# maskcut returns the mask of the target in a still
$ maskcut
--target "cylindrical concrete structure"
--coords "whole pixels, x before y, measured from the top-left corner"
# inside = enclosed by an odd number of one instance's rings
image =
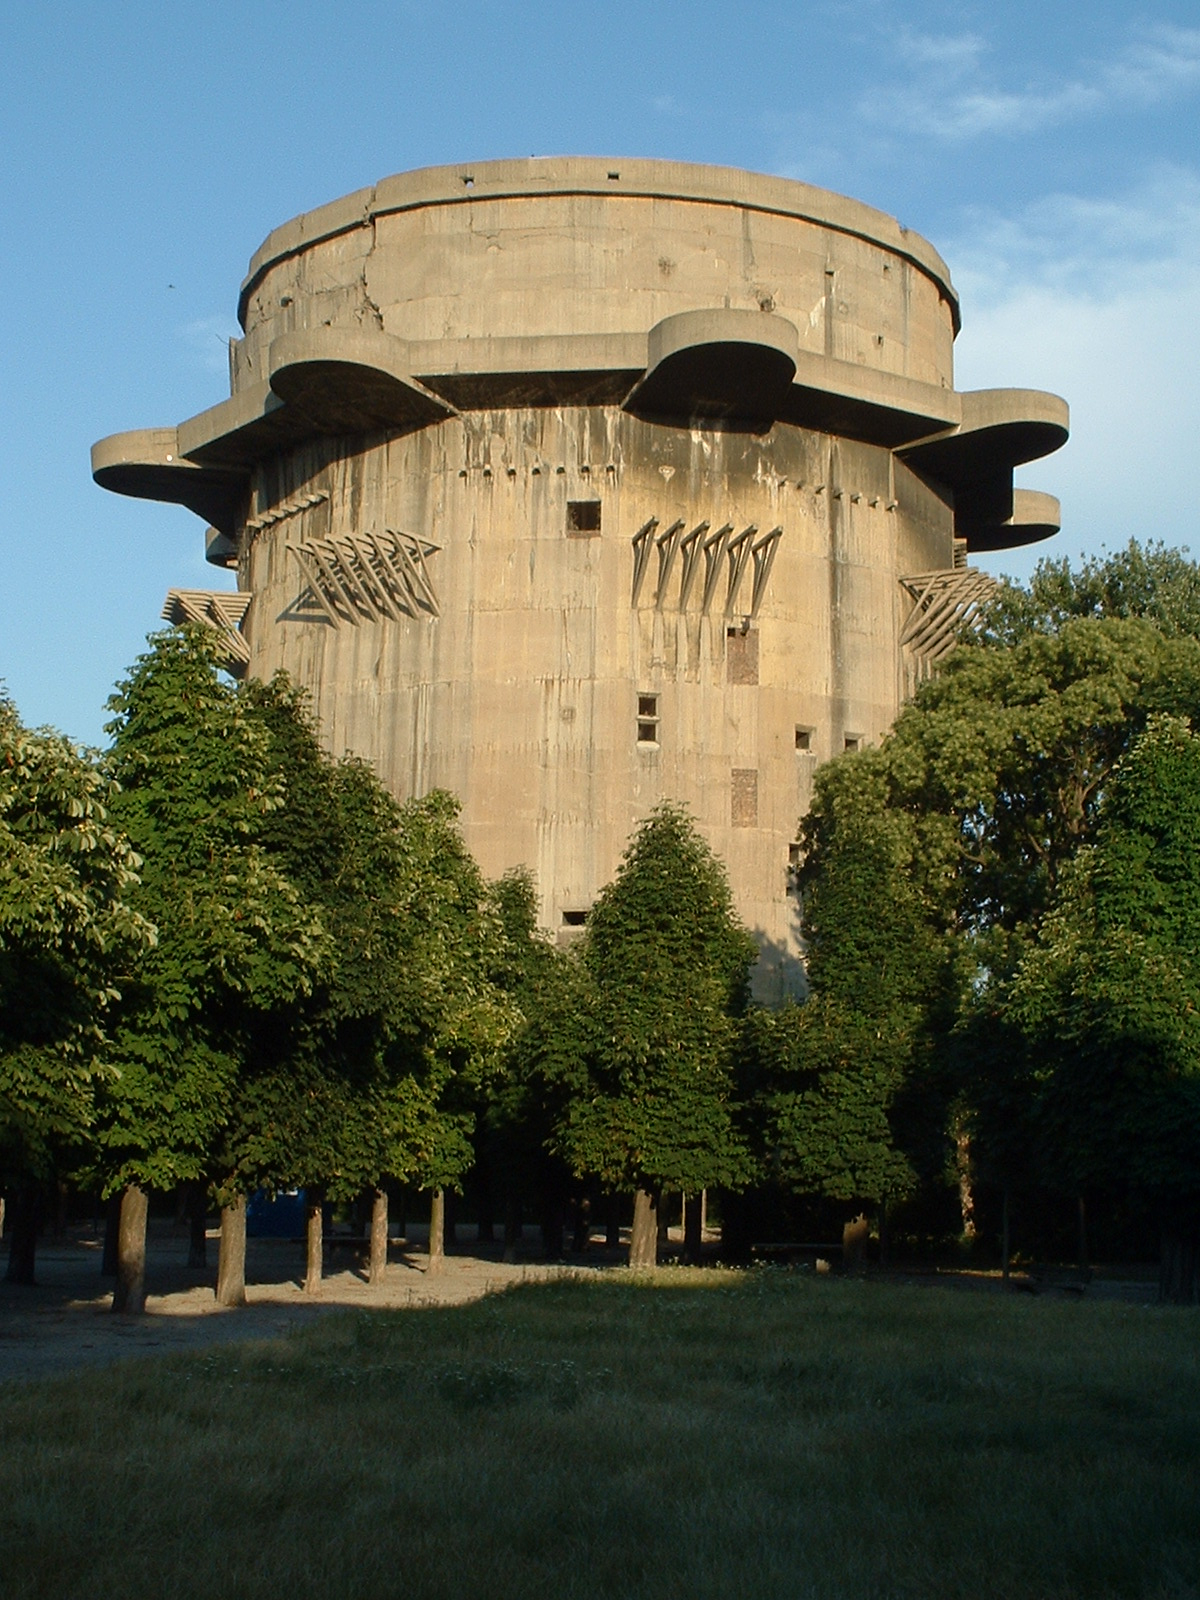
[[[240,300],[245,336],[232,350],[232,399],[182,425],[102,441],[92,456],[97,480],[119,491],[181,501],[211,520],[210,559],[236,567],[245,615],[190,591],[173,592],[172,615],[209,614],[257,676],[283,668],[308,688],[328,746],[366,756],[399,796],[445,786],[460,797],[465,838],[488,875],[527,865],[537,880],[544,924],[567,941],[616,867],[630,832],[661,798],[684,801],[729,870],[738,907],[762,946],[757,992],[775,1000],[801,985],[796,903],[788,895],[789,854],[817,760],[880,736],[982,590],[965,549],[1019,543],[1054,531],[1056,507],[1036,496],[1037,522],[1013,499],[1012,465],[1057,447],[1067,432],[1063,402],[1018,390],[957,395],[951,372],[958,307],[945,265],[927,243],[869,207],[786,180],[666,163],[566,160],[494,163],[405,174],[298,219],[273,233],[255,257]]]

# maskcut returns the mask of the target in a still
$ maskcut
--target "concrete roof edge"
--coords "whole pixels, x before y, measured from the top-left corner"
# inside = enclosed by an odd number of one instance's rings
[[[272,231],[253,256],[239,294],[238,317],[244,327],[248,297],[271,266],[319,242],[371,224],[377,216],[427,206],[472,203],[480,199],[579,194],[600,194],[706,202],[789,216],[868,241],[904,259],[930,278],[950,305],[956,333],[960,325],[959,301],[945,261],[925,238],[901,225],[896,218],[854,199],[793,179],[751,172],[738,168],[642,158],[539,157],[423,168],[381,179],[377,184],[299,215]]]

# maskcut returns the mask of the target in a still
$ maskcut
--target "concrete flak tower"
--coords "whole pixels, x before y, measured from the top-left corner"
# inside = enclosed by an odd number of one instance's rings
[[[328,747],[365,756],[401,798],[443,786],[460,796],[466,841],[489,876],[523,864],[535,874],[544,925],[567,943],[616,867],[631,831],[662,798],[685,802],[729,871],[738,907],[762,946],[755,991],[769,1002],[802,988],[798,919],[787,870],[817,761],[880,737],[991,584],[967,554],[1024,544],[1058,531],[1058,502],[1012,486],[1013,467],[1056,450],[1067,438],[1067,406],[1055,396],[1028,390],[955,391],[951,363],[960,310],[945,264],[927,242],[871,207],[797,182],[701,165],[574,158],[494,162],[405,173],[301,216],[272,233],[254,257],[238,303],[244,338],[231,344],[231,398],[176,426],[112,435],[92,449],[95,481],[116,492],[183,504],[206,520],[208,560],[237,572],[237,592],[172,590],[163,614],[218,629],[232,670],[265,677],[282,667],[309,690]]]

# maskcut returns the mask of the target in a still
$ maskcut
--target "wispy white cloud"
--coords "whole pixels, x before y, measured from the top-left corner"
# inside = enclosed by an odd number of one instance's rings
[[[1191,490],[1200,424],[1200,206],[1200,171],[1161,168],[1134,192],[1100,201],[1064,195],[1045,198],[1013,217],[977,211],[946,252],[963,299],[964,326],[956,350],[956,385],[960,388],[1015,386],[1044,388],[1065,395],[1072,408],[1072,438],[1062,452],[1020,470],[1019,481],[1060,495],[1064,530],[1050,547],[987,558],[990,569],[1025,574],[1042,553],[1076,555],[1122,544],[1132,535],[1200,548],[1200,533]]]
[[[986,304],[1005,297],[1012,282],[1070,293],[1081,299],[1106,300],[1140,286],[1188,281],[1200,271],[1200,170],[1160,163],[1132,192],[1091,198],[1065,193],[1045,195],[1014,214],[979,207],[968,209],[957,237],[942,241],[961,293]]]
[[[1155,23],[1132,37],[1119,56],[1086,63],[1082,72],[1007,86],[989,72],[988,43],[976,34],[935,35],[901,31],[894,40],[895,57],[909,67],[908,82],[863,96],[857,111],[868,121],[895,125],[946,142],[961,142],[991,134],[1032,134],[1048,127],[1115,110],[1147,108],[1200,87],[1200,31]]]
[[[988,49],[987,40],[981,35],[973,33],[936,35],[918,33],[908,29],[903,29],[895,36],[894,47],[903,58],[920,65],[930,65],[957,75],[976,67]]]

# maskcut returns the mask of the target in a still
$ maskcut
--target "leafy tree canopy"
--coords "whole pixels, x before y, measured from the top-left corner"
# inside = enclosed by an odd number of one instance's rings
[[[1042,1133],[1068,1183],[1120,1191],[1126,1186],[1175,1201],[1200,1202],[1200,740],[1181,719],[1155,718],[1120,764],[1107,788],[1094,842],[1082,850],[1064,877],[1058,900],[1024,959],[1009,994],[1009,1015],[1030,1039],[1038,1062],[1036,1081]]]
[[[1143,618],[1167,636],[1200,635],[1200,570],[1185,552],[1153,542],[1144,546],[1132,539],[1125,549],[1103,557],[1086,559],[1079,568],[1072,569],[1067,558],[1040,561],[1027,588],[1007,580],[985,609],[980,636],[984,642],[1005,645],[1015,644],[1033,632],[1055,633],[1071,618]]]
[[[755,945],[734,912],[725,872],[681,807],[663,803],[637,831],[614,878],[593,906],[582,945],[577,1020],[562,1019],[575,1048],[565,1052],[567,1071],[574,1060],[580,1091],[573,1096],[557,1145],[576,1173],[592,1173],[610,1186],[656,1191],[666,1186],[692,1193],[711,1185],[741,1186],[751,1172],[749,1151],[737,1127],[733,1109],[732,1019],[744,1012]]]
[[[110,816],[115,788],[95,757],[52,731],[24,729],[11,702],[0,695],[0,1177],[44,1177],[65,1147],[83,1141],[92,1122],[95,1081],[106,1069],[105,1027],[120,972],[153,942],[154,928],[133,906],[139,859]]]
[[[204,629],[188,627],[157,634],[113,699],[111,765],[120,786],[113,813],[144,859],[134,904],[158,929],[158,941],[127,976],[112,1043],[117,1076],[106,1089],[99,1131],[102,1175],[109,1190],[131,1183],[162,1187],[205,1175],[216,1137],[227,1119],[234,1085],[244,1059],[247,1030],[262,1013],[280,1012],[310,990],[324,960],[327,940],[322,924],[272,859],[263,842],[264,820],[282,803],[282,785],[270,765],[266,733],[245,699],[218,677],[215,645]]]

